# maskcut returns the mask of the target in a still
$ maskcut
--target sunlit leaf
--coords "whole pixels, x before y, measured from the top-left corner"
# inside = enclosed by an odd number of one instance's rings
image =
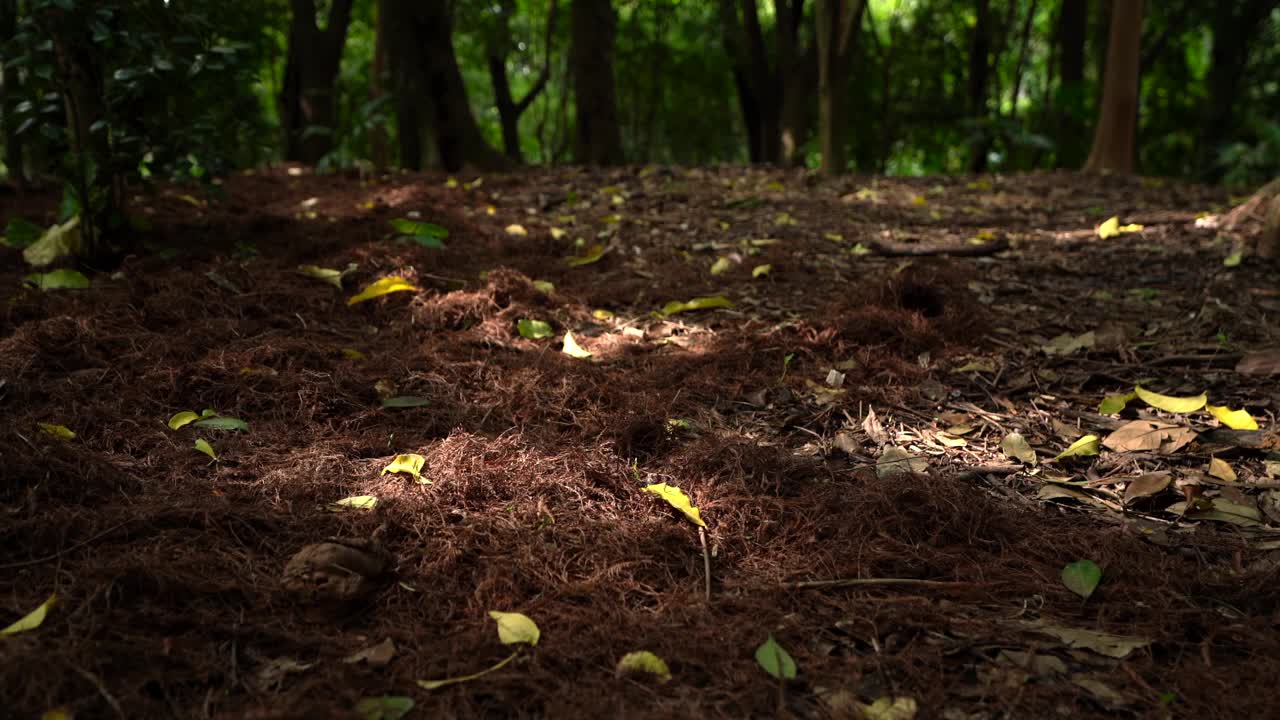
[[[1121,226],[1118,217],[1113,216],[1098,226],[1097,234],[1100,239],[1107,239],[1118,236],[1124,233],[1131,233],[1143,231],[1144,226],[1139,224],[1129,224]]]
[[[1066,565],[1061,572],[1061,578],[1064,585],[1070,590],[1085,600],[1090,597],[1101,580],[1102,570],[1091,560],[1084,559]]]
[[[1121,413],[1129,402],[1138,398],[1137,393],[1131,392],[1126,394],[1106,396],[1100,404],[1098,410],[1099,414],[1108,415]]]
[[[869,704],[860,704],[861,720],[914,720],[918,712],[918,702],[912,697],[881,697]]]
[[[249,425],[244,421],[239,418],[234,417],[214,415],[215,416],[205,417],[194,422],[194,426],[220,430],[229,430],[247,432],[250,430]]]
[[[700,527],[706,527],[706,523],[702,519],[698,508],[693,506],[690,499],[680,488],[663,483],[658,484],[651,484],[644,487],[643,491],[656,495],[686,516],[691,522]]]
[[[541,280],[533,280],[533,286],[539,291],[546,294],[552,293],[555,289],[555,285],[549,281]]]
[[[16,249],[24,249],[36,242],[45,234],[45,229],[23,218],[15,218],[10,220],[3,238],[0,238],[0,243]]]
[[[709,297],[698,297],[685,302],[673,301],[669,302],[659,311],[661,315],[668,316],[687,311],[732,307],[733,303],[723,296],[713,296]]]
[[[620,675],[636,675],[647,674],[652,675],[660,682],[664,683],[670,680],[672,676],[667,663],[657,655],[649,651],[636,651],[625,654],[618,662],[616,668],[616,673]]]
[[[1243,258],[1243,252],[1236,250],[1224,258],[1223,263],[1223,267],[1233,268],[1241,265]]]
[[[424,397],[418,396],[396,396],[383,399],[381,405],[384,408],[408,408],[421,407],[430,404],[430,400]]]
[[[379,501],[376,496],[366,495],[355,496],[347,497],[330,504],[330,509],[335,510],[363,510],[367,511],[375,509]]]
[[[420,482],[426,482],[421,475],[421,471],[425,464],[425,456],[410,453],[397,455],[392,462],[382,469],[381,475],[385,475],[389,473],[405,473],[411,475]]]
[[[50,435],[66,440],[70,440],[76,438],[76,433],[63,425],[39,422],[37,425],[41,430]]]
[[[1224,425],[1233,430],[1259,430],[1258,424],[1245,409],[1231,410],[1224,406],[1218,406],[1206,405],[1206,410]]]
[[[0,631],[0,636],[8,636],[32,630],[39,627],[45,620],[49,610],[57,603],[56,594],[52,594],[42,604],[26,615]]]
[[[1019,460],[1025,464],[1032,465],[1037,464],[1037,455],[1035,451],[1021,434],[1016,432],[1011,432],[1003,438],[1000,445],[1003,453],[1008,457]]]
[[[352,305],[392,293],[407,291],[416,291],[420,289],[402,278],[393,276],[382,278],[369,284],[358,294],[348,299],[347,304]]]
[[[177,430],[186,425],[199,419],[201,417],[192,411],[184,411],[175,414],[168,420],[168,426],[173,430]]]
[[[754,656],[757,662],[768,674],[778,679],[794,679],[797,675],[797,667],[793,659],[787,651],[777,643],[770,633],[767,640],[756,649]]]
[[[402,720],[415,706],[415,702],[412,698],[403,696],[381,696],[361,699],[355,706],[355,711],[365,720]]]
[[[562,352],[565,354],[575,358],[583,359],[592,357],[592,353],[581,347],[576,340],[571,332],[566,332],[563,342]]]
[[[715,275],[719,275],[727,271],[732,268],[733,264],[732,260],[727,257],[720,257],[710,266],[710,274]]]
[[[571,267],[577,267],[595,263],[599,261],[604,255],[607,249],[605,245],[601,244],[594,244],[586,249],[585,252],[579,255],[566,258],[565,263]]]
[[[343,290],[343,279],[359,267],[355,264],[349,264],[345,270],[339,270],[319,267],[314,265],[299,265],[297,269],[299,273],[322,281],[334,286],[338,290]]]
[[[521,224],[510,224],[505,229],[506,233],[513,236],[527,236],[528,232]]]
[[[517,321],[517,328],[520,335],[528,339],[540,339],[549,337],[553,334],[553,330],[550,324],[544,321],[524,318]]]
[[[1134,388],[1137,397],[1153,407],[1173,413],[1182,414],[1192,413],[1206,406],[1207,395],[1203,393],[1197,396],[1189,397],[1178,397],[1168,396],[1152,392],[1139,386]]]
[[[1237,482],[1237,476],[1230,464],[1220,458],[1212,457],[1207,470],[1208,474],[1225,482]]]
[[[91,286],[89,279],[80,271],[69,268],[62,268],[45,273],[36,273],[25,276],[24,281],[44,291],[68,289],[85,289]]]
[[[1096,456],[1100,453],[1099,440],[1097,436],[1090,434],[1082,437],[1077,440],[1061,453],[1052,459],[1059,460],[1072,457]]]
[[[595,319],[604,321],[613,319],[616,316],[613,312],[606,309],[594,309],[592,315]]]
[[[194,444],[195,449],[216,461],[217,457],[215,452],[211,445],[204,438],[197,438]]]
[[[37,268],[49,265],[63,257],[78,254],[81,249],[80,217],[78,214],[61,224],[53,226],[47,229],[40,238],[23,250],[23,258],[30,265]]]
[[[505,645],[524,644],[536,646],[540,638],[540,631],[536,624],[526,615],[514,612],[489,611],[488,615],[496,621],[500,641]]]
[[[391,227],[401,236],[409,239],[423,246],[438,249],[444,247],[442,240],[449,236],[448,230],[433,223],[417,221],[405,218],[390,220]]]
[[[762,264],[754,267],[752,271],[752,277],[757,278],[769,275],[772,269],[772,264]]]

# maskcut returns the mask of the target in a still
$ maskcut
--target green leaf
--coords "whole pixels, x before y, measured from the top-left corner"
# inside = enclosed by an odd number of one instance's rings
[[[401,237],[405,237],[425,247],[440,249],[444,247],[442,240],[449,236],[448,230],[441,226],[432,223],[415,221],[410,219],[401,218],[391,220],[390,225]]]
[[[63,425],[39,422],[37,425],[41,430],[50,435],[66,440],[70,440],[76,438],[76,433]]]
[[[659,313],[664,316],[668,316],[687,311],[720,308],[732,307],[733,303],[723,296],[713,296],[711,297],[697,297],[686,302],[672,301],[663,306]]]
[[[594,244],[586,249],[583,254],[576,256],[565,258],[566,264],[570,267],[578,267],[596,263],[603,257],[607,249],[606,245],[600,244]]]
[[[418,396],[398,396],[385,399],[382,402],[382,408],[405,408],[422,407],[431,403],[427,398]]]
[[[203,438],[197,438],[194,444],[195,449],[205,454],[216,461],[217,457],[215,452],[211,445]]]
[[[22,218],[15,218],[9,222],[2,240],[4,244],[17,249],[24,249],[36,242],[44,235],[45,230],[39,226]]]
[[[1242,263],[1243,255],[1242,251],[1236,250],[1223,259],[1223,266],[1230,268],[1238,267]]]
[[[701,519],[699,509],[691,505],[691,500],[680,488],[663,483],[647,485],[642,491],[656,495],[681,512],[692,522],[699,527],[706,527],[706,523]]]
[[[1066,565],[1061,572],[1061,578],[1064,585],[1070,590],[1085,600],[1090,597],[1100,582],[1102,575],[1101,569],[1092,561],[1085,559]]]
[[[1138,397],[1136,393],[1132,392],[1125,394],[1106,396],[1099,406],[1098,413],[1104,415],[1117,414],[1123,411],[1127,404]]]
[[[13,635],[32,630],[40,626],[44,621],[48,612],[57,602],[56,594],[51,594],[47,600],[35,609],[20,619],[11,624],[0,631],[0,637]]]
[[[555,286],[552,282],[543,280],[534,280],[533,285],[538,291],[547,294],[554,292]]]
[[[571,357],[580,359],[584,359],[592,357],[592,353],[581,347],[576,340],[571,331],[567,331],[563,340],[562,352]]]
[[[886,446],[877,460],[876,467],[877,476],[883,479],[903,474],[919,474],[928,471],[928,458],[918,455],[914,455],[903,448],[894,445]]]
[[[90,287],[90,281],[84,274],[76,270],[68,268],[64,268],[45,273],[38,273],[27,275],[24,281],[44,291],[67,289],[84,289]]]
[[[392,473],[405,473],[411,475],[421,483],[428,483],[421,477],[421,471],[425,464],[425,459],[422,455],[409,453],[397,455],[382,471],[381,475]]]
[[[415,706],[415,702],[412,698],[403,696],[379,696],[381,697],[364,698],[357,702],[355,710],[365,720],[400,720],[408,714]]]
[[[914,698],[908,697],[886,697],[878,698],[870,704],[863,704],[859,703],[862,720],[914,720],[918,712],[918,704]]]
[[[437,680],[417,680],[416,684],[424,690],[432,690],[449,685],[466,682],[473,680],[496,671],[500,669],[509,663],[519,655],[518,650],[489,668],[478,672],[463,676]]]
[[[1074,457],[1096,456],[1100,453],[1099,444],[1099,438],[1091,434],[1082,437],[1075,441],[1065,450],[1053,458],[1054,461],[1067,458]]]
[[[63,257],[79,253],[81,249],[80,217],[78,214],[61,224],[52,226],[37,240],[24,249],[23,258],[34,267],[44,267]]]
[[[199,419],[201,417],[192,411],[184,411],[175,414],[168,420],[168,426],[173,430],[178,430],[184,426]]]
[[[216,416],[208,417],[193,422],[196,427],[203,427],[218,430],[227,430],[248,432],[250,428],[248,424],[239,418],[214,415]]]
[[[649,651],[636,651],[628,653],[621,658],[617,664],[615,672],[619,675],[628,675],[649,674],[655,676],[658,681],[664,683],[669,681],[672,677],[667,663],[660,657]]]
[[[1173,413],[1180,414],[1192,413],[1204,407],[1207,401],[1207,395],[1203,393],[1197,396],[1189,397],[1177,397],[1158,394],[1138,386],[1134,388],[1137,397],[1153,407]]]
[[[369,495],[354,496],[347,497],[330,504],[329,509],[334,511],[351,510],[362,510],[369,511],[375,509],[378,503],[378,497]]]
[[[514,612],[489,611],[488,615],[496,621],[500,641],[505,645],[524,644],[536,646],[540,638],[540,631],[536,624],[526,615]]]
[[[762,264],[754,267],[752,271],[752,278],[758,278],[769,275],[772,269],[772,264]]]
[[[793,659],[786,650],[779,645],[770,633],[767,640],[756,649],[754,657],[759,665],[768,673],[776,679],[794,679],[797,675],[797,668]]]
[[[549,323],[539,320],[534,320],[523,318],[517,321],[518,332],[523,337],[530,339],[540,339],[549,337],[554,333]]]
[[[420,289],[400,277],[391,276],[382,278],[369,284],[359,293],[347,300],[349,306],[392,293],[407,291],[416,291]]]

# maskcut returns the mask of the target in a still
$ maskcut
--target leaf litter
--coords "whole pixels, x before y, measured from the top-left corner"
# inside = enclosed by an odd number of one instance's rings
[[[30,716],[76,701],[85,715],[115,712],[83,669],[91,668],[129,717],[215,713],[240,717],[284,706],[317,717],[338,709],[480,718],[500,696],[528,715],[765,716],[777,710],[774,679],[755,666],[755,650],[771,631],[799,669],[784,698],[802,713],[819,701],[818,684],[854,698],[853,711],[1098,716],[1172,693],[1180,715],[1266,716],[1280,640],[1265,619],[1278,597],[1270,498],[1277,462],[1267,359],[1235,368],[1262,347],[1274,280],[1248,258],[1229,271],[1193,214],[1224,199],[1204,188],[1162,189],[1053,174],[983,180],[880,178],[868,194],[776,169],[675,169],[646,175],[623,169],[536,171],[461,188],[413,175],[383,177],[362,190],[340,175],[288,177],[283,171],[231,178],[198,227],[186,222],[187,205],[156,205],[155,234],[189,255],[177,264],[138,258],[76,293],[21,290],[27,267],[14,263],[0,358],[12,429],[0,437],[9,528],[2,621],[16,623],[58,588],[58,612],[8,641],[2,677],[16,712]],[[392,556],[397,577],[356,608],[286,604],[270,576],[298,548],[341,535]],[[426,692],[416,679],[460,677],[508,658],[484,609],[526,607],[548,634],[491,675]],[[663,483],[697,500],[714,563],[710,601],[687,524],[638,490]],[[370,289],[413,296],[350,306],[297,267],[344,268],[355,262]],[[199,408],[165,428],[166,416],[197,400],[252,423],[252,434],[202,425],[222,461],[192,451]],[[664,661],[673,676],[657,693],[615,675],[620,656],[637,647]],[[965,246],[976,225],[1011,241],[995,255],[901,259],[891,251]],[[981,685],[974,680],[1012,671],[990,647],[1040,656],[1066,672],[1037,674],[1015,685]],[[284,656],[307,660],[259,696],[236,684],[228,659],[247,678]],[[1093,434],[1098,450],[1031,465],[1005,457],[1000,442],[1016,432],[1041,461]],[[1086,603],[1061,581],[1061,568],[1087,556],[1107,573]],[[538,318],[592,351],[590,363],[561,357],[571,343],[521,338],[518,320]],[[1118,207],[1144,231],[1097,240],[1087,209]],[[400,448],[413,448],[431,470],[431,491],[383,468]],[[295,209],[309,197],[344,208],[321,239]],[[344,658],[392,637],[397,650],[383,667],[311,660]],[[704,227],[725,234],[767,227],[770,237],[702,248]],[[212,271],[250,293],[190,294]],[[217,257],[247,239],[261,248],[254,260],[232,266]],[[751,202],[727,207],[718,175],[732,175]],[[81,432],[72,443],[32,428],[53,418]],[[437,227],[389,226],[412,208]],[[573,218],[544,203],[575,191]],[[706,269],[728,252],[744,260],[717,276]],[[103,663],[151,647],[146,663]],[[1139,387],[1198,408],[1140,399]],[[385,411],[379,402],[400,396],[416,410]],[[1133,328],[1114,340],[1097,317]],[[1160,239],[1159,272],[1141,242]],[[371,390],[383,378],[413,395]],[[569,250],[572,236],[611,238]],[[894,246],[875,239],[886,226],[898,235]],[[164,677],[166,698],[145,690]]]

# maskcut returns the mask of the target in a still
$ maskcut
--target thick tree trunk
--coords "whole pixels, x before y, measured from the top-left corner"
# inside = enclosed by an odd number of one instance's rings
[[[986,109],[990,69],[990,57],[992,41],[992,26],[989,0],[975,0],[976,23],[971,37],[968,74],[968,116],[976,123],[982,123],[986,118]],[[970,172],[981,172],[985,169],[989,147],[984,130],[982,137],[978,139],[971,154],[969,166]]]
[[[1209,92],[1209,101],[1204,104],[1205,112],[1204,131],[1200,134],[1199,164],[1206,176],[1216,180],[1216,153],[1219,146],[1232,136],[1238,126],[1239,114],[1236,110],[1248,66],[1251,46],[1260,29],[1271,13],[1280,3],[1276,0],[1249,0],[1245,2],[1219,2],[1214,5],[1212,25],[1213,37],[1210,66],[1206,82]]]
[[[1087,0],[1062,0],[1055,33],[1055,41],[1058,53],[1058,87],[1054,101],[1055,113],[1054,135],[1056,148],[1057,167],[1079,167],[1085,159],[1085,148],[1082,139],[1085,134],[1084,125],[1079,116],[1085,97],[1085,84],[1084,80],[1089,9]]]
[[[845,121],[843,97],[850,54],[861,25],[862,17],[866,9],[866,0],[816,0],[816,40],[818,60],[818,122],[821,151],[821,172],[827,176],[844,172],[847,163],[843,133],[846,125]]]
[[[284,81],[279,100],[281,123],[285,136],[285,159],[312,164],[316,163],[333,148],[336,119],[335,85],[351,14],[352,0],[332,0],[325,29],[317,27],[315,0],[291,0],[292,19],[290,24]]]
[[[1091,171],[1108,171],[1127,174],[1134,171],[1136,124],[1140,86],[1139,66],[1143,11],[1143,0],[1115,0],[1113,7],[1102,101],[1091,151],[1084,169]]]
[[[624,160],[617,110],[613,60],[615,45],[616,17],[610,0],[572,0],[571,21],[572,28],[571,67],[576,104],[576,129],[574,155],[577,162],[601,165],[621,164]]]
[[[453,46],[451,4],[446,0],[384,0],[390,57],[399,95],[397,106],[402,162],[407,168],[421,167],[425,150],[421,135],[430,134],[440,162],[446,170],[456,171],[467,165],[483,169],[501,169],[507,167],[507,161],[485,141],[472,114]]]

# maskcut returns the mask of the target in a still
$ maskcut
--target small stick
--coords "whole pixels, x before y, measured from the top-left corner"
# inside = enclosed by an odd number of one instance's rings
[[[699,535],[701,544],[704,563],[704,586],[705,600],[709,603],[711,599],[711,568],[710,557],[707,546],[705,529],[699,526]]]
[[[846,578],[842,579],[804,581],[788,583],[783,586],[789,589],[803,589],[836,588],[864,586],[909,586],[947,588],[955,588],[969,586],[973,583],[905,578]]]

